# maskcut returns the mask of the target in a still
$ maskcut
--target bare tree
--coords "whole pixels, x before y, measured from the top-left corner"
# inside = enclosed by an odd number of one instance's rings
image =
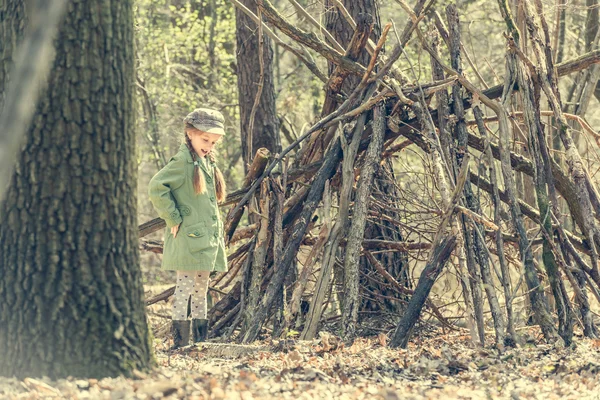
[[[281,143],[279,130],[280,124],[276,111],[275,100],[276,100],[273,73],[273,66],[274,54],[271,40],[253,20],[240,10],[236,8],[236,34],[237,50],[236,48],[239,103],[240,111],[240,128],[242,143],[242,153],[246,172],[251,162],[251,158],[259,148],[265,148],[274,153],[278,153],[281,149]],[[252,0],[243,0],[240,2],[251,11],[256,12],[257,8]]]

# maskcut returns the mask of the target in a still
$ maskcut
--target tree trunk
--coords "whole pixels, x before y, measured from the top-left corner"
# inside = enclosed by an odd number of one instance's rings
[[[326,0],[325,4],[326,10],[325,18],[326,22],[326,27],[340,45],[346,49],[352,38],[354,30],[346,20],[340,13],[333,0]],[[381,34],[380,20],[378,6],[375,0],[343,0],[342,3],[356,22],[361,14],[371,14],[374,25],[371,38],[376,43]],[[342,86],[342,92],[349,94],[357,86],[360,81],[361,77],[354,75],[350,75],[345,80]],[[366,67],[368,65],[370,58],[368,51],[363,49],[357,59],[357,62]],[[331,74],[335,68],[335,64],[329,62],[329,74]]]
[[[0,32],[0,110],[2,110],[6,88],[9,78],[10,69],[13,63],[14,52],[21,37],[25,29],[26,21],[26,0],[15,0],[13,1],[3,1],[0,5],[0,22],[2,25]]]
[[[133,369],[145,369],[152,363],[149,335],[144,312],[143,292],[138,251],[135,145],[133,101],[134,63],[132,2],[122,0],[97,3],[79,0],[72,0],[56,41],[57,53],[47,90],[41,96],[27,135],[27,144],[18,161],[5,201],[0,207],[0,314],[4,317],[0,329],[0,376],[48,376],[54,378],[73,376],[98,378],[130,373]]]
[[[47,76],[55,54],[53,44],[59,24],[62,20],[68,0],[55,0],[41,1],[27,0],[23,2],[17,2],[8,7],[5,1],[0,4],[0,21],[2,34],[0,76],[0,125],[2,129],[0,133],[0,203],[4,198],[5,190],[9,183],[13,168],[17,161],[17,155],[24,143],[25,133],[28,127],[40,94],[47,84]],[[29,27],[27,34],[23,34],[26,17],[34,9],[36,15],[43,16]],[[8,73],[13,74],[9,83]]]
[[[281,149],[281,143],[279,131],[280,123],[276,113],[276,99],[273,78],[273,52],[271,40],[265,33],[260,44],[257,24],[236,7],[237,67],[240,114],[240,129],[245,173],[252,160],[250,159],[258,149],[264,147],[272,153],[279,153]],[[255,13],[258,11],[254,0],[240,0],[246,7]],[[250,126],[251,115],[253,111],[254,102],[259,91],[260,98],[255,111],[252,126]],[[262,57],[258,56],[262,46]],[[258,85],[262,82],[262,86]]]

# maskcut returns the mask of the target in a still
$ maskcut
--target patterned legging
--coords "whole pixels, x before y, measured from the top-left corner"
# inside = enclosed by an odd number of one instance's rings
[[[188,301],[191,295],[191,314],[193,319],[207,319],[207,293],[210,271],[177,271],[177,284],[175,290],[172,311],[172,320],[187,320]]]

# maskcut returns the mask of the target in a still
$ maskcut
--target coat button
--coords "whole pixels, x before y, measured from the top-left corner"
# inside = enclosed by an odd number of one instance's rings
[[[217,238],[218,238],[218,233],[214,233],[214,237]]]
[[[206,181],[209,183],[212,183],[212,178],[210,177],[206,177]]]
[[[214,196],[210,196],[210,201],[213,202],[215,201],[215,197]]]
[[[213,221],[216,221],[217,220],[217,216],[215,215],[212,216]]]

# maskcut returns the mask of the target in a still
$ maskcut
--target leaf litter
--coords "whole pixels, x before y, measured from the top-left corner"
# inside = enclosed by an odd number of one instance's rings
[[[381,334],[377,337],[357,339],[351,346],[346,346],[338,337],[323,331],[319,338],[311,341],[268,340],[245,346],[235,344],[209,343],[186,347],[171,354],[167,351],[169,340],[155,338],[156,366],[150,373],[136,372],[132,378],[80,379],[72,378],[55,381],[27,378],[23,380],[0,378],[0,398],[19,399],[63,398],[70,399],[160,399],[165,398],[250,400],[255,399],[501,399],[600,399],[600,340],[578,338],[569,348],[549,345],[530,340],[524,346],[502,350],[473,347],[467,337],[440,334],[426,339],[416,338],[407,349],[392,349],[386,346],[387,337]],[[534,336],[535,328],[528,328]]]
[[[468,336],[460,333],[448,334],[427,324],[414,336],[407,349],[393,349],[387,346],[389,339],[384,333],[368,338],[358,338],[350,347],[334,334],[322,330],[317,339],[306,341],[289,339],[259,341],[249,344],[207,342],[170,352],[171,338],[169,332],[170,320],[155,311],[165,310],[167,306],[158,304],[149,309],[149,322],[153,331],[156,366],[149,372],[134,371],[131,377],[95,379],[68,378],[54,381],[47,378],[0,378],[0,399],[104,399],[115,400],[138,399],[242,400],[261,399],[367,399],[371,400],[472,399],[586,399],[600,400],[600,340],[576,337],[572,346],[548,345],[537,339],[543,337],[536,327],[522,328],[521,334],[528,339],[524,345],[514,348],[477,347],[472,345]],[[491,335],[486,343],[493,343]]]

